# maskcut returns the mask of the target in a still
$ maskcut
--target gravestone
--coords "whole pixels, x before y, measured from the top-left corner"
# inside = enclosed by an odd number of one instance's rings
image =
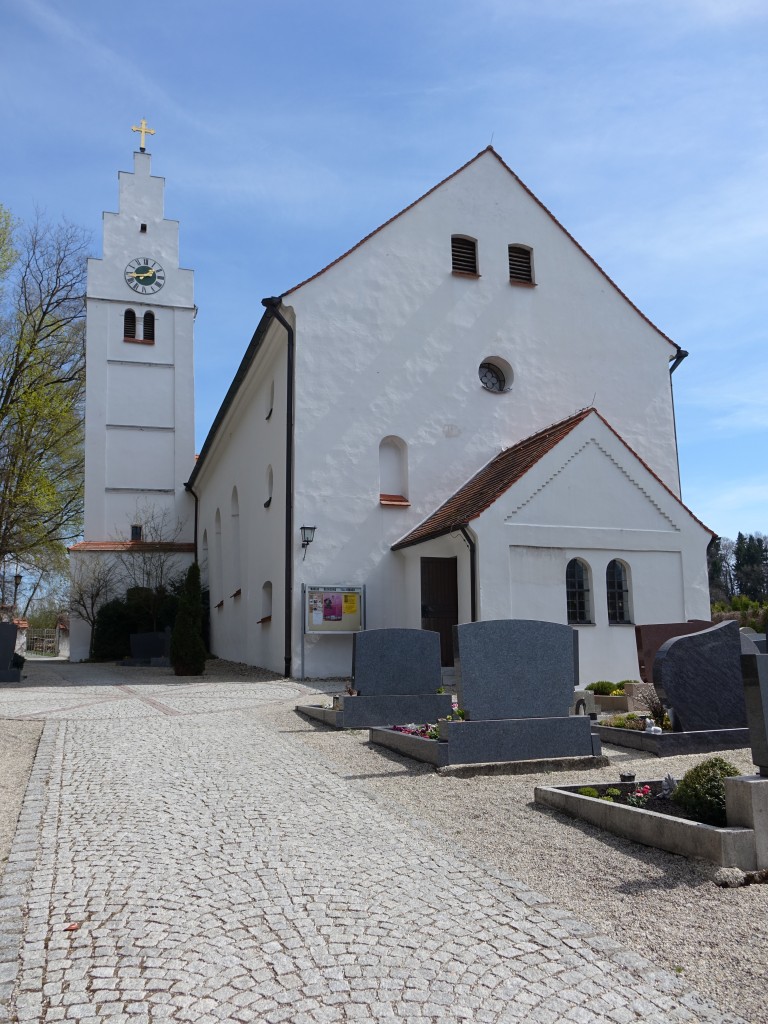
[[[686,622],[645,624],[635,626],[635,636],[638,655],[638,662],[639,674],[642,681],[650,685],[654,683],[653,665],[657,652],[664,643],[672,638],[691,634],[712,627],[711,621],[705,620],[690,620]]]
[[[759,634],[753,629],[749,627],[741,627],[740,632],[742,636],[746,636],[754,643],[758,653],[766,654],[766,633]],[[749,653],[751,652],[743,651],[743,653]]]
[[[459,703],[472,720],[567,717],[578,680],[578,634],[570,626],[537,620],[492,620],[453,626],[456,681]]]
[[[6,622],[0,622],[0,682],[19,682],[21,678],[20,670],[11,668],[17,637],[17,627],[14,623]]]
[[[436,693],[441,686],[440,635],[436,632],[417,629],[392,628],[358,632],[353,635],[352,694],[336,697],[332,708],[304,704],[295,706],[298,712],[338,728],[353,729],[411,723],[423,724],[451,714],[451,693]]]
[[[453,626],[456,687],[466,719],[438,721],[438,741],[403,735],[393,730],[371,729],[371,741],[424,761],[442,766],[494,764],[523,765],[544,760],[553,766],[567,758],[570,766],[597,766],[601,752],[600,738],[592,735],[590,718],[569,714],[578,677],[578,634],[570,626],[534,620],[493,620]]]
[[[150,659],[168,657],[170,653],[170,630],[162,632],[149,632],[130,635],[130,642],[131,658],[137,661],[145,661],[149,663]]]
[[[359,695],[434,693],[441,685],[440,647],[438,633],[419,629],[394,628],[363,631],[353,635],[352,686]]]
[[[662,689],[670,706],[674,709],[676,729],[682,732],[746,728],[747,721],[741,670],[742,645],[751,644],[748,638],[740,636],[738,624],[734,621],[726,621],[696,633],[667,640],[658,651],[654,665],[654,682],[658,689]]]
[[[768,655],[751,653],[741,655],[741,665],[750,741],[754,765],[756,765],[761,776],[768,776]]]

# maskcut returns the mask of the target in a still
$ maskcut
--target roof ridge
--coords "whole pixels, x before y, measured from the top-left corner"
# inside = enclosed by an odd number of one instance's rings
[[[522,180],[490,144],[469,160],[402,209],[366,235],[342,254],[314,274],[282,293],[282,298],[297,291],[329,270],[359,248],[370,239],[462,172],[487,153],[491,154],[533,200],[551,219],[603,276],[627,303],[659,334],[679,352],[681,348],[645,314],[636,305],[551,211]]]

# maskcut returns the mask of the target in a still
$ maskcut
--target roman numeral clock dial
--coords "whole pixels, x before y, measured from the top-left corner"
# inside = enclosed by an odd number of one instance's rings
[[[130,261],[125,270],[125,281],[131,289],[139,294],[154,294],[162,288],[165,282],[165,272],[160,264],[150,258],[137,258]]]

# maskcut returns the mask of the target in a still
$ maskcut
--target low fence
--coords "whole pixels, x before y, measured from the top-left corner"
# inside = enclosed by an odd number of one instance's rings
[[[59,654],[59,629],[30,629],[27,630],[26,643],[26,652],[29,654],[38,654],[42,655],[55,656]]]

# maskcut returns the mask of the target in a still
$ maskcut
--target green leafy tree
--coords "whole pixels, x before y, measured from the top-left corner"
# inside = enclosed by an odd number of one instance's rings
[[[734,575],[737,593],[753,601],[762,602],[766,599],[768,589],[766,582],[768,575],[768,545],[760,533],[745,535],[740,532],[737,537],[734,552]]]
[[[171,661],[176,675],[202,675],[205,667],[206,651],[202,636],[202,597],[199,565],[195,562],[188,570],[184,587],[180,596],[179,605],[171,641]]]
[[[0,562],[11,558],[26,566],[60,558],[66,544],[78,536],[82,521],[85,278],[88,235],[70,223],[49,224],[40,217],[28,227],[16,225],[7,210],[0,206]]]

